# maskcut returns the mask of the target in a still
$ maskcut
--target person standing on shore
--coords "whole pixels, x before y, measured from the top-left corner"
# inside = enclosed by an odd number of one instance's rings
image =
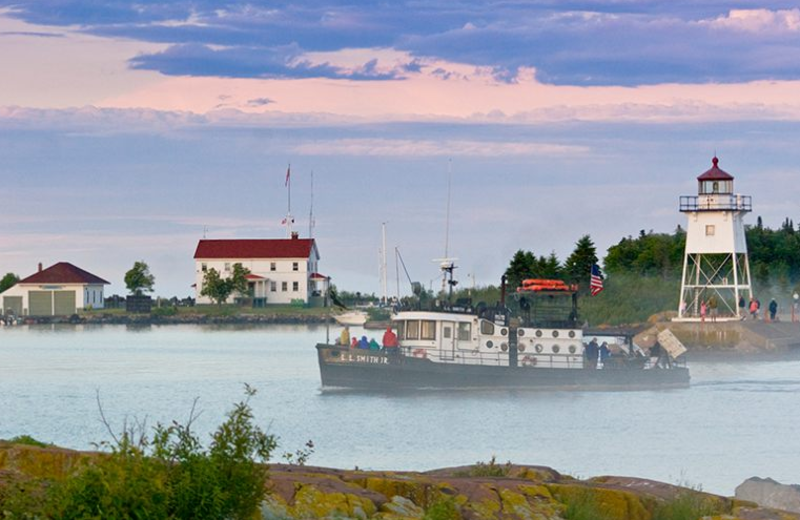
[[[706,301],[702,301],[700,307],[700,315],[701,323],[705,322],[705,320],[707,313],[707,305]]]
[[[712,295],[708,301],[708,311],[712,322],[716,322],[717,312],[718,303],[715,295]]]
[[[775,321],[776,319],[777,312],[778,308],[778,305],[775,299],[776,298],[772,298],[770,302],[768,307],[770,319],[770,321]]]
[[[758,309],[758,305],[755,299],[751,297],[750,303],[749,306],[749,311],[753,320],[757,320]]]

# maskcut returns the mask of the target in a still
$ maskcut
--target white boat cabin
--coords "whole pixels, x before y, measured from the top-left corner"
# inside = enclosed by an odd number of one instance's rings
[[[399,343],[406,355],[426,358],[434,362],[466,364],[510,366],[509,328],[503,324],[471,314],[416,311],[401,311],[391,319],[398,332]],[[582,329],[555,329],[520,327],[517,331],[517,360],[519,367],[570,368],[580,369],[584,367],[584,347]]]

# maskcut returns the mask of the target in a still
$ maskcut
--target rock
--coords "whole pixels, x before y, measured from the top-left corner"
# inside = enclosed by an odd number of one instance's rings
[[[735,491],[735,495],[737,499],[754,502],[764,507],[774,508],[797,513],[800,513],[800,485],[785,485],[768,478],[764,479],[757,477],[753,477],[748,479],[738,486]]]
[[[425,513],[423,509],[415,504],[411,500],[401,496],[394,496],[390,501],[384,504],[381,508],[381,512],[386,514],[383,515],[384,520],[397,519],[414,519],[423,517]]]

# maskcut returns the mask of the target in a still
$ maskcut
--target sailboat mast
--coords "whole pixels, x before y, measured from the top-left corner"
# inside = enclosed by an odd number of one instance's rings
[[[382,279],[383,301],[384,307],[388,301],[387,276],[387,267],[386,244],[386,222],[382,222],[382,237],[381,260],[381,275]]]

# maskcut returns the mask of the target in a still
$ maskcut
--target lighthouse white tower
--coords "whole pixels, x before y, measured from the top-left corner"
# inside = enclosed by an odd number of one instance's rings
[[[734,177],[718,167],[719,159],[715,156],[712,160],[712,167],[698,177],[698,196],[680,196],[680,211],[687,214],[688,220],[678,321],[694,321],[700,319],[702,302],[706,302],[709,317],[714,309],[719,321],[741,319],[741,312],[748,312],[737,305],[742,297],[748,303],[752,295],[751,280],[743,218],[752,208],[751,197],[734,194],[733,187]]]

